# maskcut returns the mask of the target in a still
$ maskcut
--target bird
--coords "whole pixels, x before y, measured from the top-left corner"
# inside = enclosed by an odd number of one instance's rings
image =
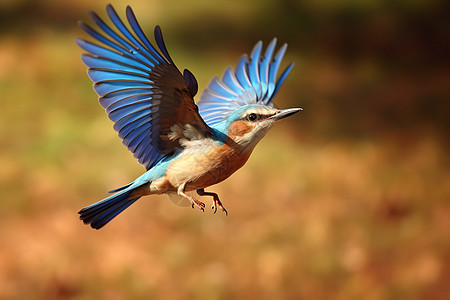
[[[78,24],[95,42],[80,38],[75,41],[84,52],[80,58],[87,68],[100,104],[106,112],[123,143],[145,169],[144,173],[132,182],[111,191],[112,195],[81,209],[78,213],[81,220],[95,229],[100,229],[143,196],[158,194],[172,195],[203,211],[206,204],[196,199],[200,196],[212,197],[212,208],[215,214],[218,208],[229,215],[216,193],[204,189],[223,181],[244,165],[255,147],[277,121],[299,112],[301,108],[278,109],[273,106],[272,100],[294,64],[290,63],[277,79],[278,70],[287,47],[286,43],[275,53],[277,38],[272,39],[263,54],[262,41],[257,42],[250,55],[243,54],[235,69],[228,67],[220,80],[216,75],[201,95],[196,104],[194,98],[198,91],[198,84],[194,75],[187,69],[180,71],[169,54],[159,25],[154,28],[154,38],[157,48],[149,40],[143,31],[131,7],[127,6],[125,11],[128,24],[124,23],[112,5],[108,4],[106,10],[111,26],[94,12],[89,12],[91,18],[96,25],[95,29],[86,23],[78,20]]]

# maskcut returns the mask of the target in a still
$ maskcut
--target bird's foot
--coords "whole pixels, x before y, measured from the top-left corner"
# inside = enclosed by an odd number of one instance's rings
[[[197,207],[204,212],[205,204],[202,202],[192,197],[190,197],[190,198],[192,205],[193,210],[195,206]]]
[[[222,210],[226,215],[226,216],[228,215],[227,211],[223,206],[221,202],[218,198],[219,197],[214,197],[212,208],[214,211],[214,215],[217,211],[217,209],[218,207],[222,209]]]
[[[182,183],[178,188],[178,195],[179,195],[187,199],[191,202],[193,208],[196,206],[201,210],[204,212],[205,205],[203,202],[199,201],[193,197],[185,193],[185,191],[186,183]]]
[[[215,193],[209,192],[205,192],[203,188],[197,190],[197,193],[202,196],[212,196],[213,198],[213,203],[212,208],[214,211],[214,213],[216,213],[218,207],[222,209],[223,212],[227,215],[228,215],[227,211],[223,206],[217,194]]]

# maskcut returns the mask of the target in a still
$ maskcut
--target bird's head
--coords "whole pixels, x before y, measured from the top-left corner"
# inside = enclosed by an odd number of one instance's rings
[[[256,145],[266,134],[276,121],[292,115],[303,109],[300,108],[279,109],[259,104],[249,104],[239,108],[230,115],[226,121],[226,130],[228,137],[229,137],[244,150],[252,150]]]

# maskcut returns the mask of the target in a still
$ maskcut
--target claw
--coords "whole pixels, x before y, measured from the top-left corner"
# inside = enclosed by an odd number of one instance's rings
[[[194,208],[194,205],[198,207],[198,208],[204,212],[204,210],[205,204],[202,202],[195,199],[192,200],[194,200],[193,205]]]
[[[221,207],[223,212],[224,212],[227,217],[228,215],[228,213],[226,209],[221,205],[219,206]]]
[[[190,199],[192,203],[192,209],[194,209],[196,205],[201,211],[202,209],[203,213],[204,211],[205,204],[203,202],[199,201],[194,198],[190,198]]]
[[[220,207],[222,210],[226,215],[227,217],[228,213],[227,210],[223,207],[220,201],[217,201],[215,200],[212,206],[212,209],[214,209],[214,215],[217,211],[217,207]]]
[[[204,209],[205,205],[203,202],[199,201],[192,197],[186,194],[185,191],[186,183],[182,183],[178,188],[178,195],[179,195],[187,199],[191,202],[192,206],[193,209],[195,205],[196,206],[204,212]]]

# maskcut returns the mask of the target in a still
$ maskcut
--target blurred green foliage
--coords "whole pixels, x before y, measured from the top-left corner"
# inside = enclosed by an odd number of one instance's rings
[[[444,299],[450,292],[447,282],[450,275],[450,170],[449,166],[450,98],[449,44],[450,28],[449,6],[444,0],[364,1],[205,1],[129,1],[149,37],[156,23],[162,26],[171,55],[180,68],[189,68],[196,76],[202,90],[213,76],[219,75],[260,39],[267,43],[274,36],[290,45],[284,62],[294,61],[296,65],[274,101],[279,107],[302,106],[304,112],[278,124],[256,149],[247,165],[225,182],[214,187],[230,213],[229,217],[174,207],[165,197],[148,197],[133,206],[104,229],[96,233],[77,219],[76,210],[105,196],[106,191],[127,183],[143,171],[121,144],[97,101],[73,38],[87,36],[75,25],[78,19],[88,20],[88,11],[92,9],[105,16],[102,1],[5,0],[0,3],[0,85],[2,109],[0,115],[0,191],[0,298],[11,299],[108,299],[189,298],[212,299],[258,298],[319,299]],[[123,16],[124,4],[120,1],[111,1]]]

